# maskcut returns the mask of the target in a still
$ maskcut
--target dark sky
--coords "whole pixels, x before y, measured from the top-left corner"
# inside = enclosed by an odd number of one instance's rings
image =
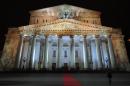
[[[29,21],[29,11],[32,10],[48,7],[63,4],[69,4],[81,7],[85,7],[84,8],[97,10],[102,12],[101,19],[102,17],[102,24],[106,26],[110,26],[114,27],[121,28],[123,33],[125,36],[125,42],[127,47],[127,51],[129,51],[130,49],[130,42],[129,44],[127,40],[130,36],[129,25],[129,18],[128,20],[129,14],[128,15],[129,9],[129,5],[127,0],[92,0],[25,0],[27,1],[21,0],[3,0],[4,2],[1,1],[0,6],[2,6],[1,8],[0,15],[1,19],[0,17],[0,50],[4,49],[3,48],[4,40],[5,39],[4,34],[8,33],[7,32],[7,28],[10,27],[15,27],[25,25],[27,25]]]

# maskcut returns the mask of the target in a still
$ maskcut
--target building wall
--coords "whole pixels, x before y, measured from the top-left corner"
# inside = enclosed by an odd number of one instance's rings
[[[79,62],[80,63],[82,64],[78,65],[82,68],[87,68],[92,65],[92,69],[100,68],[104,65],[106,66],[103,68],[107,68],[109,66],[103,61],[100,60],[105,59],[106,59],[110,56],[108,55],[111,51],[111,61],[116,61],[116,67],[123,69],[127,68],[128,63],[128,59],[127,54],[125,48],[124,42],[121,31],[108,27],[101,26],[101,24],[100,13],[98,12],[72,7],[74,9],[68,8],[66,8],[66,4],[63,8],[57,8],[59,7],[44,10],[36,11],[31,12],[30,21],[30,25],[17,28],[10,28],[6,36],[6,39],[1,59],[0,60],[0,68],[3,69],[10,69],[15,68],[15,65],[19,59],[19,57],[21,57],[19,63],[20,67],[17,68],[19,68],[24,67],[29,68],[30,64],[29,61],[31,61],[31,68],[38,69],[39,69],[39,64],[39,60],[42,64],[40,68],[47,67],[51,67],[52,63],[59,63],[55,65],[57,66],[55,67],[61,67],[65,64],[63,63],[68,63],[69,67],[74,67],[75,63]],[[71,36],[78,35],[76,34],[84,36],[83,37],[74,39],[74,43],[78,39],[77,43],[79,47],[75,47],[76,52],[72,50],[73,45]],[[19,54],[21,39],[20,40],[21,34],[23,37],[23,45],[21,48],[21,55],[23,56],[17,56],[17,54]],[[44,36],[48,37],[52,35],[58,35],[55,37],[50,37],[50,39],[46,38],[41,40],[40,36],[43,37],[40,33],[44,34]],[[88,37],[90,34],[90,40],[89,38],[90,44],[86,44],[89,42],[84,41],[84,37]],[[109,42],[112,40],[112,46],[114,50],[114,54],[112,57],[111,46]],[[100,35],[102,35],[102,32],[106,38],[105,40],[100,40]],[[54,51],[56,54],[56,59],[52,58]],[[86,47],[88,50],[86,54],[84,54],[85,52],[84,51]],[[100,51],[99,47],[101,47],[102,53],[102,55],[99,53]],[[60,39],[61,44],[59,44],[59,38],[57,37],[64,37]],[[56,42],[57,45],[55,47],[51,46]],[[112,38],[108,40],[110,34]],[[39,42],[44,41],[43,44]],[[44,45],[43,49],[40,48]],[[79,58],[75,57],[76,54]],[[68,45],[64,47],[64,44]],[[65,52],[67,56],[64,56]],[[75,59],[75,61],[71,61]],[[111,64],[109,61],[109,65]],[[46,23],[48,24],[43,24]],[[91,62],[93,61],[94,63]],[[102,62],[103,64],[100,63]]]
[[[11,69],[14,68],[15,62],[16,57],[18,48],[19,40],[18,33],[17,32],[17,28],[11,28],[7,31],[9,32],[7,33],[4,47],[2,54],[2,56],[0,60],[1,64],[0,66],[3,66],[1,67],[0,68],[8,69],[7,70],[11,68]]]

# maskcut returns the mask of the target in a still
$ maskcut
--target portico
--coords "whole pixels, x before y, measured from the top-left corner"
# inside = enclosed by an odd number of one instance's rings
[[[30,19],[30,25],[22,26],[15,28],[13,28],[9,29],[7,34],[4,48],[1,60],[3,62],[3,65],[5,65],[10,69],[14,68],[18,69],[22,69],[27,70],[25,69],[41,70],[44,68],[51,70],[54,68],[58,69],[63,67],[67,65],[68,69],[72,69],[89,70],[89,69],[94,70],[116,69],[127,70],[129,62],[128,61],[127,53],[125,47],[123,37],[121,30],[115,28],[103,26],[101,24],[100,15],[101,13],[97,11],[90,10],[78,7],[69,5],[60,5],[58,6],[53,7],[37,10],[31,11],[30,14],[31,14]],[[4,64],[5,63],[10,63],[8,64]]]

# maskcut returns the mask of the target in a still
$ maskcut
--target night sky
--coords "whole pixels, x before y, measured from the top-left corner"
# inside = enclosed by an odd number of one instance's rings
[[[129,18],[128,20],[129,14],[128,15],[129,9],[129,5],[127,0],[121,0],[123,1],[115,0],[25,0],[3,0],[4,2],[1,1],[0,6],[1,6],[0,9],[1,9],[0,14],[0,52],[3,48],[3,44],[4,45],[5,38],[4,34],[8,33],[7,32],[7,28],[10,27],[16,27],[26,25],[30,24],[29,23],[29,11],[43,8],[57,5],[64,4],[68,4],[85,8],[90,9],[96,10],[102,12],[101,19],[102,17],[102,25],[109,26],[117,28],[121,28],[124,35],[125,35],[125,40],[124,38],[127,48],[127,53],[130,49],[130,43],[127,41],[129,37],[130,38],[129,23]],[[130,58],[130,54],[128,54],[129,56]]]

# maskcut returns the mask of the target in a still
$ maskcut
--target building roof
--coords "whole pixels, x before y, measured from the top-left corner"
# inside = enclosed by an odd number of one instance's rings
[[[51,12],[55,12],[61,10],[59,11],[66,10],[71,10],[79,12],[84,12],[93,13],[98,15],[102,14],[98,11],[92,10],[84,8],[71,5],[65,4],[61,4],[63,5],[60,5],[49,7],[36,10],[34,10],[30,11],[30,14],[38,13],[42,13],[40,12],[44,13],[48,12],[46,13]]]

